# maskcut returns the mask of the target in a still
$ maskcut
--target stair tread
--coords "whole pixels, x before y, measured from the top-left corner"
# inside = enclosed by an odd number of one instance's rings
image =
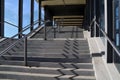
[[[81,62],[81,63],[73,63],[73,62],[35,62],[35,61],[30,61],[28,62],[28,66],[36,66],[36,67],[56,67],[56,68],[66,68],[66,67],[68,68],[69,67],[69,68],[74,68],[75,66],[76,68],[93,68],[92,63],[91,62],[84,62],[85,63]],[[0,60],[0,62],[3,65],[4,64],[4,65],[20,65],[20,66],[24,66],[24,61],[15,61],[15,60],[14,61],[11,61],[11,60]],[[80,65],[80,64],[86,64],[87,66]],[[66,63],[70,63],[70,65]],[[79,65],[78,64],[79,64]],[[88,66],[88,67],[87,67]]]
[[[17,75],[24,76],[28,76],[41,77],[47,77],[52,78],[50,77],[56,78],[54,77],[64,78],[70,78],[74,76],[75,75],[66,75],[54,74],[50,73],[52,74],[48,74],[34,73],[30,73],[16,72],[4,71],[0,71],[0,74],[11,75]],[[88,79],[95,79],[95,77],[93,76],[77,76],[73,78],[78,78],[81,79],[79,78],[85,79],[83,78]],[[59,77],[59,76],[60,76],[61,77]]]

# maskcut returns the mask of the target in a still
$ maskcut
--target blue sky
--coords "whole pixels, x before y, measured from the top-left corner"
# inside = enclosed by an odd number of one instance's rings
[[[18,25],[18,0],[5,0],[5,21],[7,21],[16,25]],[[24,27],[29,24],[30,24],[30,0],[23,0],[23,27]],[[7,24],[5,24],[5,37],[10,37],[18,33],[18,29],[17,28]],[[38,18],[38,4],[35,0],[34,5],[35,5],[34,10],[34,20],[37,20]]]

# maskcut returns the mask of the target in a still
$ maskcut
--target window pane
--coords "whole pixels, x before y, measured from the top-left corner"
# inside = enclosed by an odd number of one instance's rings
[[[24,27],[29,24],[30,24],[30,3],[31,5],[30,0],[23,0],[23,25]]]
[[[115,25],[114,23],[115,27],[115,31],[116,30],[114,34],[115,34],[115,38],[116,42],[115,40],[116,44],[116,48],[117,46],[120,50],[120,32],[119,34],[120,24],[119,26],[120,22],[120,14],[119,16],[120,12],[120,4],[119,6],[120,1],[118,0],[114,0],[115,2],[114,1],[115,5],[114,3],[115,7],[114,5],[115,9],[113,10],[115,10],[114,14],[115,13],[114,17],[115,19]],[[114,62],[116,66],[116,67],[120,73],[120,58],[116,52],[114,52]]]
[[[7,21],[15,25],[18,25],[18,0],[5,0],[5,21]],[[10,37],[18,33],[18,29],[16,27],[9,25],[6,23],[5,24],[5,32],[4,30],[5,37]]]
[[[105,23],[103,22],[105,22],[104,18],[105,20],[104,15],[104,0],[101,0],[100,3],[100,26],[102,30],[105,30],[105,25],[104,27]],[[104,44],[105,44],[105,37],[102,32],[100,32],[100,36]]]
[[[31,6],[30,8],[31,4],[31,1],[29,0],[23,0],[23,28],[28,25],[30,24],[30,10]],[[30,32],[30,29],[28,29],[28,30],[23,33],[26,34]]]
[[[39,5],[36,0],[34,0],[34,21],[38,20],[39,18],[39,11],[38,8],[39,10]],[[34,28],[38,27],[38,24],[36,24],[35,26],[34,24]]]

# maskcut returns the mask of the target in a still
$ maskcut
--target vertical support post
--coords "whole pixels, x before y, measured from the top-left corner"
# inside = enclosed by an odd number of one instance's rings
[[[76,26],[76,38],[78,38],[78,26]]]
[[[94,0],[90,0],[90,5],[91,3],[90,7],[91,5],[90,9],[91,13],[90,16],[90,20],[91,18],[90,22],[93,20],[94,16],[94,9],[93,11],[94,7]],[[94,24],[92,24],[91,27],[91,37],[94,37]]]
[[[56,28],[54,26],[54,38],[56,38]]]
[[[119,9],[119,15],[120,13],[120,0],[119,3],[119,7],[118,5]],[[120,37],[120,26],[119,28],[119,39]],[[119,50],[120,48],[120,38],[119,40]],[[120,14],[119,16],[119,25],[120,23]],[[119,63],[120,63],[120,62],[119,61]]]
[[[47,34],[46,30],[47,30],[45,25],[44,27],[44,40],[47,40]]]
[[[90,23],[88,24],[91,24],[91,15],[92,17],[91,12],[92,10],[91,9],[92,5],[91,7],[92,3],[91,5],[91,0],[87,0],[89,1],[88,5],[89,3],[89,13],[90,11],[89,15],[90,13],[89,18]],[[87,13],[86,12],[86,14],[87,14]]]
[[[54,30],[54,38],[56,38],[56,30],[57,26],[55,20],[54,21],[54,28],[53,26]]]
[[[104,9],[105,21],[105,32],[107,33],[108,32],[107,27],[108,26],[107,21],[108,23],[107,16],[108,18],[107,13],[108,15],[107,8],[107,2],[109,1],[105,0],[104,1]],[[105,57],[104,57],[106,60],[107,63],[107,52],[108,54],[107,49],[107,39],[105,37]]]
[[[86,30],[90,31],[90,17],[91,11],[90,9],[91,5],[90,7],[91,3],[90,5],[90,0],[86,0],[86,2],[85,15],[83,24],[83,28]]]
[[[3,38],[4,36],[4,0],[0,0],[0,38]]]
[[[96,0],[94,0],[94,17],[96,20]],[[94,21],[94,37],[96,37],[96,23]]]
[[[21,32],[22,31],[23,19],[23,0],[19,0],[19,13],[18,20],[19,18],[18,23],[18,32]],[[18,35],[18,38],[21,38],[22,37],[22,33]]]
[[[39,0],[39,27],[41,24],[41,0]]]
[[[100,0],[96,0],[96,9],[97,7],[96,12],[96,20],[99,25],[100,12]],[[97,26],[96,24],[96,37],[99,37],[100,35],[100,31],[98,27]],[[98,5],[98,3],[99,3],[99,4]]]
[[[28,65],[27,62],[27,37],[25,35],[24,42],[24,65],[27,66]]]
[[[58,25],[58,31],[60,33],[60,26]],[[59,24],[59,23],[58,23]]]
[[[107,13],[108,11],[107,16],[108,16],[107,18],[108,22],[107,20],[108,27],[107,25],[108,34],[108,36],[113,42],[113,35],[114,37],[113,33],[114,35],[113,30],[113,10],[112,12],[113,8],[112,0],[108,0],[110,1],[107,1]],[[109,42],[107,40],[107,61],[108,63],[112,63],[113,61],[113,49]]]
[[[34,30],[33,29],[34,17],[34,0],[31,0],[31,17],[30,22],[31,26],[30,31]]]

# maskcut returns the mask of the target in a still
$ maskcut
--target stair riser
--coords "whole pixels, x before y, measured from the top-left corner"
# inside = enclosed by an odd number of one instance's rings
[[[60,64],[62,63],[56,64],[52,64],[56,62],[48,62],[50,63],[46,62],[38,62],[30,61],[26,63],[28,64],[26,65],[30,66],[41,67],[50,67],[54,68],[52,67],[59,68],[74,68],[74,66],[68,66],[68,67],[64,65],[64,66]],[[2,60],[1,59],[0,64],[7,65],[15,65],[24,66],[24,61],[10,61],[6,60]],[[88,66],[90,69],[91,67],[90,65],[90,67]],[[87,67],[84,67],[86,69]],[[86,63],[88,63],[87,61]],[[44,64],[43,65],[43,63],[44,63]],[[92,66],[92,68],[93,68],[93,67]],[[82,67],[82,68],[83,68],[83,67]]]
[[[73,55],[75,56],[71,55],[59,54],[51,54],[53,55],[49,54],[40,54],[42,55],[35,54],[37,55],[33,54],[28,54],[27,57],[29,58],[33,58],[31,57],[35,58],[39,57],[40,58],[52,58],[50,59],[54,58],[52,59],[57,58],[65,59],[63,58],[70,59],[76,59],[74,58],[78,59],[82,59],[87,58],[85,59],[90,58],[91,58],[90,55]],[[25,56],[21,54],[17,54],[15,55],[6,55],[2,56],[6,59],[8,59],[19,58],[17,59],[22,58]]]
[[[0,71],[7,71],[20,72],[31,73],[35,73],[48,74],[52,74],[50,73],[55,74],[61,75],[60,74],[60,72],[56,70],[50,70],[46,69],[48,70],[44,69],[36,69],[28,68],[30,69],[26,68],[17,68],[13,67],[15,68],[5,67],[0,67]]]
[[[56,80],[56,78],[52,77],[54,78],[46,77],[42,77],[30,76],[23,76],[15,74],[14,75],[12,74],[7,75],[5,74],[0,74],[0,78],[6,79],[7,78],[12,78],[18,80]]]
[[[73,59],[59,58],[53,58],[55,59],[47,58],[29,58],[26,60],[30,61],[43,62],[55,62],[62,63],[60,62],[71,63],[92,63],[92,61],[89,57],[86,61],[86,58],[84,59],[85,58],[81,59],[77,60],[79,59],[74,59],[73,57]],[[5,58],[8,62],[8,60],[17,61],[24,61],[24,58],[14,57],[16,58],[11,57],[13,58]],[[2,63],[1,62],[1,64],[2,64]]]
[[[8,67],[0,67],[0,71],[8,71],[19,72],[32,73],[36,73],[47,74],[51,74],[52,73],[53,74],[62,75],[61,72],[65,74],[66,75],[73,75],[86,76],[94,76],[94,71],[86,71],[88,70],[77,71],[77,69],[69,70],[71,71],[67,70],[64,70],[64,68],[54,70],[46,69],[38,69],[26,68],[22,68]]]

